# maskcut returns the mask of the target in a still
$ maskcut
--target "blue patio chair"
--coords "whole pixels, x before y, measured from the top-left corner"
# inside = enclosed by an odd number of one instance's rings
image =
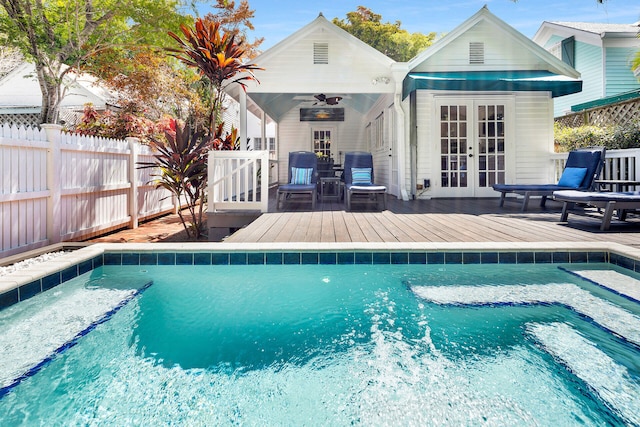
[[[309,195],[311,198],[312,209],[315,209],[317,194],[317,157],[315,153],[304,151],[289,152],[288,175],[288,180],[286,184],[280,185],[277,191],[277,209],[280,210],[286,200],[295,194]]]
[[[344,193],[346,209],[347,211],[351,210],[352,197],[355,195],[364,195],[368,197],[375,196],[376,204],[378,201],[378,197],[382,196],[383,210],[387,208],[386,197],[386,187],[381,185],[374,184],[374,172],[372,154],[365,152],[348,152],[345,154],[344,169],[345,193]]]
[[[569,214],[569,209],[573,204],[578,203],[584,204],[598,208],[598,210],[604,209],[600,230],[605,232],[609,229],[614,212],[617,210],[620,221],[625,221],[628,211],[640,209],[640,192],[635,191],[631,192],[590,192],[571,190],[561,190],[553,193],[553,196],[556,201],[563,202],[563,208],[560,221],[566,222]]]
[[[599,176],[604,165],[605,151],[605,147],[595,147],[575,150],[570,152],[561,177],[557,184],[493,184],[493,189],[501,193],[500,204],[501,208],[504,204],[506,194],[512,193],[524,196],[522,204],[522,212],[526,211],[531,196],[541,196],[541,201],[540,206],[544,207],[548,197],[552,196],[554,191],[563,190],[594,191],[596,185],[595,181]]]

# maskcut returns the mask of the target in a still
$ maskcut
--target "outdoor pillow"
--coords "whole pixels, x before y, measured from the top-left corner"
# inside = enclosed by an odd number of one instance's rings
[[[587,172],[587,168],[582,168],[566,167],[563,172],[561,177],[558,183],[558,186],[574,188],[579,188]]]
[[[365,184],[371,184],[371,174],[372,168],[351,168],[352,178],[352,185]]]
[[[300,185],[307,185],[311,184],[311,180],[313,171],[313,168],[301,168],[291,167],[291,184]]]

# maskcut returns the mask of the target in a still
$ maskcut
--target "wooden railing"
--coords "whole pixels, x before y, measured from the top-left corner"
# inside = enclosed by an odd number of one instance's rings
[[[268,195],[270,168],[269,151],[211,151],[209,155],[208,170],[208,213],[214,213],[224,211],[253,211],[268,212]]]
[[[617,180],[636,181],[640,179],[640,174],[637,172],[640,171],[640,149],[624,149],[622,150],[607,150],[606,153],[604,167],[599,179],[608,180]],[[552,156],[555,167],[555,173],[556,181],[560,178],[569,153],[557,153]]]

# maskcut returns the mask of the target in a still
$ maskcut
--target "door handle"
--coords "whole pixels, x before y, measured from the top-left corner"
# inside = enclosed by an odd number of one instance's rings
[[[473,157],[473,154],[468,154],[468,156],[469,158]]]

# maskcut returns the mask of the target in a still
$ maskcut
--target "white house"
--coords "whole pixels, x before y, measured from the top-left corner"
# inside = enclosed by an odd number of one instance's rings
[[[555,99],[554,114],[557,117],[572,111],[574,105],[586,103],[640,89],[640,69],[634,74],[632,63],[640,47],[639,31],[640,23],[626,24],[586,23],[580,22],[544,22],[533,37],[534,41],[580,72],[584,87],[581,92],[560,97]]]
[[[377,182],[387,186],[390,194],[402,199],[437,197],[474,197],[495,196],[491,183],[509,183],[549,182],[553,179],[550,155],[553,151],[553,98],[580,91],[581,85],[578,72],[492,14],[486,6],[408,63],[397,63],[320,16],[252,61],[265,70],[256,72],[260,84],[250,84],[246,92],[236,89],[230,92],[245,111],[267,114],[276,123],[277,154],[280,182],[286,179],[288,152],[296,150],[316,151],[333,157],[340,164],[346,151],[369,151],[373,153]],[[246,115],[240,113],[240,131],[246,135]]]

